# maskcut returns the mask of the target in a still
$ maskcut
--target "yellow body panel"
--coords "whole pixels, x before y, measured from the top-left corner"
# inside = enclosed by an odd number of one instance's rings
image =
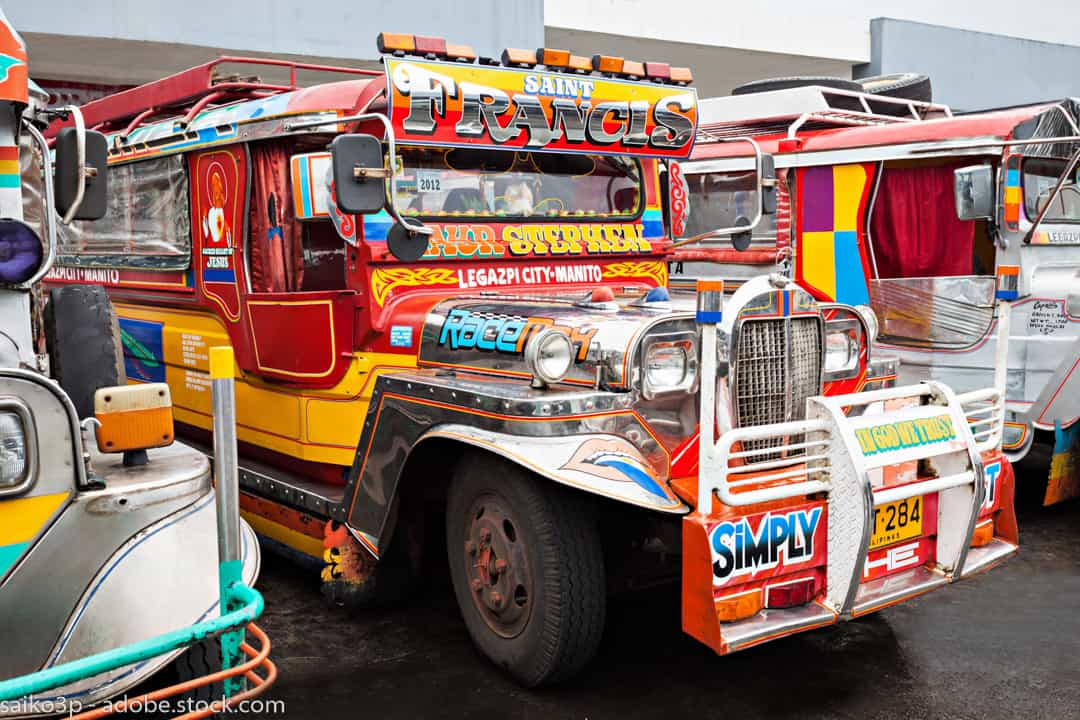
[[[66,492],[47,495],[5,500],[0,501],[0,546],[27,543],[37,536],[44,526],[70,495]]]
[[[345,374],[335,386],[326,389],[290,388],[277,383],[271,384],[250,373],[236,372],[238,440],[307,461],[347,466],[352,464],[376,377],[385,372],[416,367],[416,357],[410,354],[360,353],[353,357]],[[166,380],[171,390],[176,421],[208,430],[212,429],[209,356],[211,346],[230,345],[224,324],[212,313],[131,305],[118,302],[115,306],[120,317],[163,323],[163,350],[166,367]]]

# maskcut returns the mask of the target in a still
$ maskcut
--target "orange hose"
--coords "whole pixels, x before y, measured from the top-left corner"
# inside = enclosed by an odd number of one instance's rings
[[[194,711],[178,717],[177,720],[196,720],[204,718],[233,704],[260,695],[277,679],[277,668],[268,658],[271,647],[270,640],[264,631],[252,622],[245,627],[260,642],[260,649],[256,652],[246,641],[241,644],[241,649],[250,659],[243,664],[148,693],[133,699],[123,700],[107,708],[102,707],[71,716],[71,720],[96,720],[118,712],[124,712],[129,704],[144,704],[175,696],[193,689],[238,676],[243,675],[257,685],[226,700],[215,701],[207,710]],[[266,670],[265,678],[258,677],[253,671],[260,667]]]

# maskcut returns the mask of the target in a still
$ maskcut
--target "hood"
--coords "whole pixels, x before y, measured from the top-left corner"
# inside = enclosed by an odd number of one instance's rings
[[[597,383],[597,367],[605,366],[604,379],[609,386],[625,388],[632,380],[629,375],[633,352],[642,337],[650,332],[685,327],[693,329],[693,314],[672,310],[668,303],[637,304],[609,302],[590,305],[546,297],[516,297],[449,298],[435,306],[427,316],[422,336],[419,360],[421,366],[471,369],[514,377],[531,378],[532,374],[525,361],[524,350],[528,340],[546,328],[554,327],[569,336],[576,354],[575,362],[564,382],[591,386]]]

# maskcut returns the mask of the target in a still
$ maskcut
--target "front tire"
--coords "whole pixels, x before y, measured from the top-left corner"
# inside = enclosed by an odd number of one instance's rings
[[[605,575],[598,532],[580,498],[498,457],[472,453],[461,460],[450,485],[447,507],[447,551],[455,594],[468,631],[477,647],[524,686],[533,687],[557,682],[578,673],[595,655],[602,635],[606,608]]]

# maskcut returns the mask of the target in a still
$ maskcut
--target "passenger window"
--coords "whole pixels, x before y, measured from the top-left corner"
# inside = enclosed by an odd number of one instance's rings
[[[301,223],[303,265],[302,290],[307,291],[336,290],[346,289],[345,242],[337,232],[332,222],[327,221]]]
[[[91,222],[75,222],[67,226],[58,223],[59,262],[66,265],[135,267],[168,270],[181,270],[190,267],[191,240],[188,183],[182,155],[175,155],[109,167],[108,209],[104,218]]]

